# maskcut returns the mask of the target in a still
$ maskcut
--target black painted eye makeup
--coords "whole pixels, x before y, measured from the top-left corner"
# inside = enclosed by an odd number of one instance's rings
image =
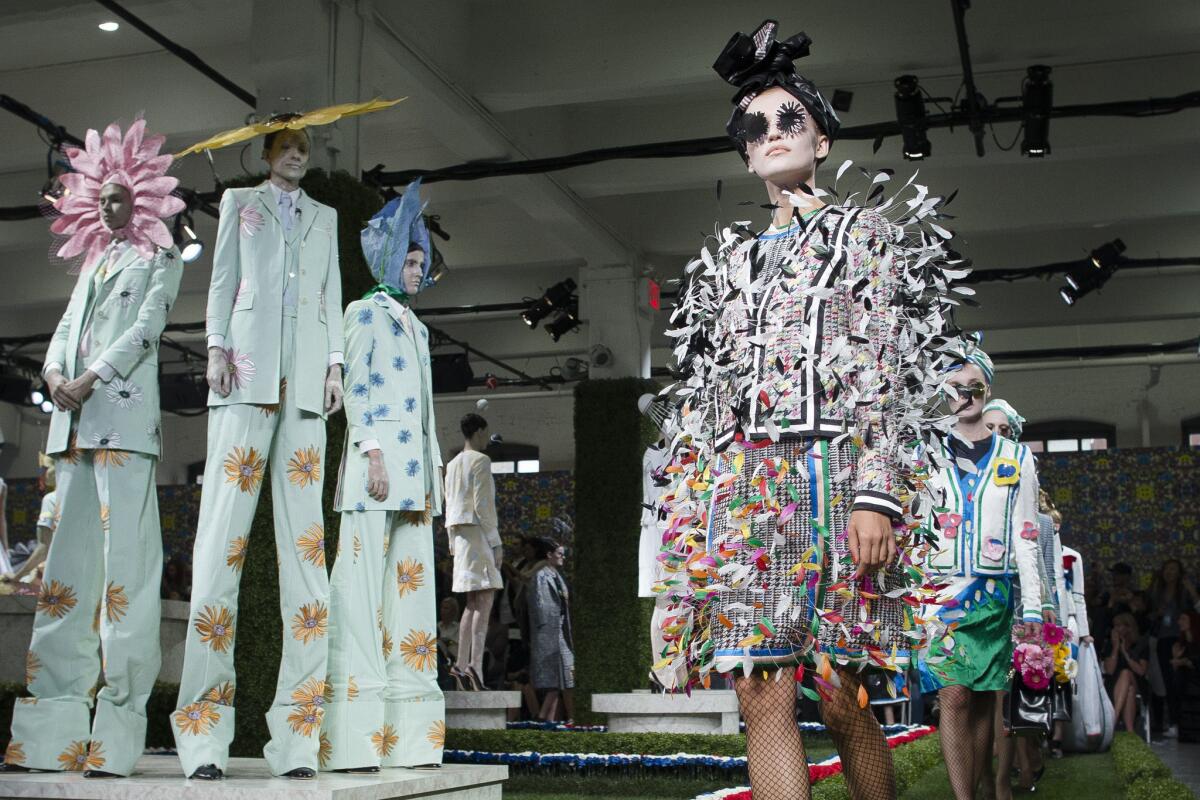
[[[765,140],[769,131],[769,124],[765,115],[761,112],[744,113],[739,125],[739,137],[746,145],[757,144]]]
[[[806,129],[806,112],[802,105],[794,102],[787,102],[780,107],[777,113],[777,126],[781,133],[788,136],[794,136]]]

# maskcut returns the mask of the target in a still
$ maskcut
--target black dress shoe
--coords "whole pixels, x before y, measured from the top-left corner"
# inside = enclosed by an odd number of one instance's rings
[[[32,771],[30,768],[15,764],[0,762],[0,773],[27,773]]]
[[[215,781],[223,778],[223,771],[214,765],[208,764],[200,767],[195,770],[190,777],[191,779]]]
[[[316,777],[316,771],[310,768],[304,767],[300,767],[284,773],[283,777],[302,780],[310,780]]]
[[[121,778],[126,776],[99,770],[86,770],[82,773],[84,778]]]
[[[333,770],[335,772],[347,774],[376,774],[380,772],[380,767],[376,766],[365,766],[363,767],[349,768]]]

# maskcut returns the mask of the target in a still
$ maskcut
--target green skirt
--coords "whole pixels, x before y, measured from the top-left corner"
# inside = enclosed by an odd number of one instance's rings
[[[974,691],[1000,691],[1008,688],[1012,666],[1013,582],[1010,576],[994,577],[961,577],[951,579],[951,583],[939,593],[940,608],[934,616],[941,622],[939,633],[931,638],[927,649],[922,655],[919,666],[923,691],[927,692],[950,686],[963,686]]]

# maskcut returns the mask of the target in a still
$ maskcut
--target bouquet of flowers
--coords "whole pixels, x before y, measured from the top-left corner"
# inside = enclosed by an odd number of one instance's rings
[[[1026,636],[1020,628],[1014,628],[1013,639],[1014,643],[1013,668],[1026,688],[1036,691],[1046,691],[1052,683],[1066,684],[1075,677],[1078,668],[1070,643],[1072,636],[1070,630],[1051,623],[1047,623],[1042,626],[1040,637]]]

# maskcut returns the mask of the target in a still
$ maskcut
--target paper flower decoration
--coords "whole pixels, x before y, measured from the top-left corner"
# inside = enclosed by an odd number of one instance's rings
[[[942,531],[944,537],[950,539],[957,538],[959,531],[959,527],[962,521],[961,515],[950,513],[939,513],[937,517],[938,524]]]
[[[116,123],[109,125],[102,136],[94,128],[87,131],[84,148],[66,147],[65,151],[74,172],[62,175],[60,181],[67,192],[55,202],[55,208],[62,215],[51,224],[52,232],[70,237],[56,253],[60,258],[71,259],[83,255],[82,267],[86,269],[94,264],[114,237],[124,239],[145,259],[152,259],[157,248],[170,248],[173,243],[171,233],[162,220],[185,210],[185,201],[170,194],[178,184],[177,178],[167,176],[166,172],[173,160],[171,155],[158,155],[166,137],[160,135],[145,137],[145,119],[137,119],[123,135]],[[98,205],[101,188],[108,184],[117,184],[130,191],[133,214],[124,228],[111,231],[102,224]]]
[[[1018,462],[1012,459],[1006,458],[998,458],[994,475],[994,481],[996,485],[1001,486],[1012,485],[1018,483],[1020,476],[1020,466]]]
[[[1020,532],[1021,538],[1031,541],[1037,541],[1039,534],[1039,530],[1036,524],[1027,520]]]

